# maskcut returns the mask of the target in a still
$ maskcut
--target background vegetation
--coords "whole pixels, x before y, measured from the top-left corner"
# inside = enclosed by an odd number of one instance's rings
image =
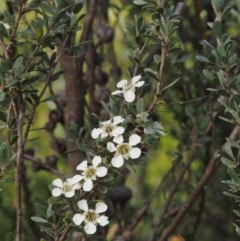
[[[220,156],[216,151],[222,150],[228,136],[237,141],[240,137],[236,121],[225,122],[218,117],[226,115],[226,107],[217,100],[227,104],[233,93],[219,84],[219,78],[213,80],[202,70],[218,71],[222,69],[231,80],[239,74],[240,69],[238,57],[229,65],[211,56],[211,44],[215,49],[224,33],[230,35],[231,43],[228,59],[235,53],[239,57],[240,5],[236,0],[226,1],[217,12],[210,0],[188,0],[183,3],[178,1],[163,1],[173,6],[173,13],[182,16],[171,40],[176,42],[168,52],[163,70],[162,79],[165,86],[180,78],[175,84],[159,94],[157,106],[151,113],[151,118],[162,123],[166,136],[162,136],[158,143],[153,143],[154,150],[142,150],[147,153],[141,158],[141,165],[134,166],[136,172],[129,175],[129,170],[124,169],[123,176],[118,175],[111,185],[106,198],[109,208],[110,224],[105,232],[105,239],[99,238],[95,240],[112,240],[165,241],[164,232],[170,227],[169,241],[225,240],[232,241],[239,239],[232,224],[236,220],[236,216],[232,211],[236,206],[236,202],[223,194],[228,189],[220,182],[229,178],[226,167],[221,165]],[[89,137],[92,129],[98,125],[98,120],[90,113],[94,113],[104,119],[108,119],[109,115],[99,100],[109,103],[108,93],[114,90],[117,82],[125,78],[130,79],[133,75],[141,74],[148,85],[144,86],[146,110],[150,107],[157,84],[154,75],[159,68],[162,52],[161,45],[144,32],[155,22],[154,10],[142,9],[143,5],[134,4],[133,1],[88,0],[78,14],[81,18],[76,25],[82,28],[64,42],[67,31],[63,28],[61,34],[49,42],[48,55],[51,56],[56,49],[59,55],[63,47],[67,57],[60,60],[54,71],[57,78],[48,83],[43,99],[58,94],[58,98],[40,104],[35,112],[32,128],[44,128],[29,133],[23,154],[22,195],[23,221],[22,240],[36,241],[46,237],[30,218],[40,212],[35,198],[47,199],[52,195],[47,186],[56,178],[76,174],[75,167],[87,156],[83,150],[75,153],[65,154],[75,148],[76,143],[66,142],[66,138],[72,137],[71,127],[73,122],[79,127],[85,127],[83,134],[86,142],[90,145]],[[0,236],[3,241],[14,240],[16,229],[16,199],[15,182],[1,183],[0,202]],[[24,21],[33,28],[33,21],[39,17],[44,8],[38,4],[48,3],[54,8],[58,6],[58,11],[70,5],[75,1],[52,1],[27,1],[24,5],[32,4],[31,10],[24,15]],[[7,18],[3,11],[8,11],[16,21],[19,11],[19,5],[13,3],[23,1],[2,1],[0,19],[4,23]],[[14,143],[12,151],[17,151],[13,139],[16,133],[10,133],[11,140],[5,140],[8,135],[3,116],[7,113],[2,106],[0,142]],[[21,53],[27,56],[33,54],[27,45],[13,46],[11,59],[13,63]],[[209,24],[214,22],[222,10],[227,8],[226,15],[220,20],[222,28],[220,33]],[[34,89],[41,90],[46,82],[47,74],[34,83]],[[46,28],[36,29],[36,40],[46,34]],[[67,240],[84,240],[72,233]],[[34,103],[34,97],[27,94],[24,101]],[[12,166],[5,177],[13,177],[14,170]],[[0,73],[5,58],[2,47]],[[139,16],[142,16],[142,28],[138,32]],[[188,212],[176,219],[187,205]],[[7,37],[1,34],[1,42],[8,43]],[[138,51],[142,47],[147,43],[141,56]],[[5,81],[1,74],[1,83],[4,88]],[[40,66],[50,69],[53,62],[46,66]],[[30,40],[29,35],[24,35],[25,40]],[[161,1],[151,1],[160,5]],[[232,155],[237,156],[235,148]],[[240,161],[238,156],[234,161]],[[209,58],[207,62],[203,57]],[[50,10],[45,11],[50,15]],[[224,117],[237,120],[228,116]]]

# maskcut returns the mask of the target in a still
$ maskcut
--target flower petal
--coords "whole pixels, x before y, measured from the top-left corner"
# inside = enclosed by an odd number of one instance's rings
[[[124,80],[119,81],[116,86],[119,88],[121,88],[125,86],[128,82],[125,78]]]
[[[80,183],[76,183],[78,184],[74,184],[72,188],[75,190],[77,190],[81,188],[82,186],[81,187]],[[82,178],[84,178],[83,176]]]
[[[124,97],[127,102],[133,102],[135,98],[135,93],[132,91],[128,91],[124,93]]]
[[[104,226],[108,224],[109,222],[108,217],[103,215],[101,216],[97,219],[97,223],[98,222],[100,226]]]
[[[96,225],[90,222],[91,223],[87,223],[84,227],[85,232],[88,234],[94,234],[95,233],[97,228],[96,229]]]
[[[88,205],[86,200],[84,199],[79,201],[78,202],[78,207],[82,210],[86,212],[88,211]]]
[[[63,183],[61,179],[55,179],[52,183],[54,186],[61,187],[63,186]]]
[[[76,225],[80,225],[83,221],[85,219],[83,215],[77,213],[77,215],[76,213],[73,217],[73,221]]]
[[[129,153],[130,158],[133,159],[139,158],[141,154],[141,150],[138,148],[133,148]]]
[[[97,202],[96,204],[95,211],[97,213],[102,213],[106,211],[108,207],[105,203],[101,202]]]
[[[134,76],[131,81],[131,82],[135,84],[136,83],[141,79],[141,75],[136,75],[138,76]]]
[[[115,136],[113,140],[115,143],[119,144],[123,143],[123,139],[124,140],[122,135],[117,135],[119,136]]]
[[[114,95],[117,95],[123,93],[122,91],[118,90],[115,91],[110,94]]]
[[[87,169],[88,165],[87,164],[87,160],[83,160],[85,161],[81,161],[83,162],[79,164],[76,169],[79,170],[85,171]]]
[[[140,87],[144,85],[145,81],[141,81],[137,83],[136,82],[135,87]]]
[[[83,186],[83,190],[87,192],[92,190],[93,186],[93,181],[91,179],[87,179],[84,183]]]
[[[77,183],[81,181],[83,178],[81,175],[78,174],[76,175],[71,178],[69,178],[66,180],[68,184],[72,185]]]
[[[107,172],[107,168],[102,166],[103,167],[99,167],[96,172],[96,174],[98,177],[102,177],[106,176]]]
[[[112,165],[117,168],[121,167],[123,165],[124,161],[123,157],[120,155],[119,156],[113,157],[111,161]]]
[[[141,142],[141,137],[140,136],[136,134],[132,134],[129,138],[129,144],[130,146],[134,146]]]
[[[107,149],[111,152],[112,152],[116,151],[116,147],[115,146],[112,142],[108,142],[107,145]]]
[[[62,194],[62,190],[58,188],[54,188],[52,191],[52,196],[57,197],[58,197]]]
[[[96,167],[102,162],[102,158],[99,156],[95,156],[92,161],[93,166]]]
[[[98,128],[94,128],[92,131],[91,135],[93,139],[97,139],[100,134],[102,133],[102,129]]]
[[[117,128],[116,126],[112,132],[112,135],[115,136],[122,134],[123,134],[125,129],[123,128],[125,127],[120,127],[118,126]]]
[[[75,190],[74,189],[70,190],[72,191],[64,192],[65,197],[69,198],[74,196],[75,192]]]
[[[116,125],[123,122],[125,120],[120,116],[114,116],[112,120],[112,122],[115,126]]]

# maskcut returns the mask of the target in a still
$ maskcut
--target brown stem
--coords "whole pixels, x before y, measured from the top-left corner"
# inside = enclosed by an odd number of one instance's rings
[[[22,214],[21,193],[22,176],[23,172],[23,158],[24,146],[24,142],[22,134],[22,129],[24,122],[25,110],[25,106],[21,90],[20,84],[18,84],[17,92],[19,105],[19,110],[17,122],[17,133],[18,137],[17,142],[17,153],[16,162],[14,166],[15,179],[16,189],[16,222],[17,220],[16,228],[17,226],[16,235],[16,241],[21,241],[22,229]]]
[[[56,169],[48,165],[41,162],[36,158],[33,157],[33,156],[26,154],[24,154],[24,159],[25,159],[34,163],[38,165],[39,167],[40,168],[44,170],[46,170],[64,179],[66,178],[66,175],[64,173],[60,172]]]

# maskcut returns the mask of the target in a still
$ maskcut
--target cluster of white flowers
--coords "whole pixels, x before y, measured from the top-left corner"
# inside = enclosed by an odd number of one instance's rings
[[[113,154],[111,160],[112,167],[119,168],[124,165],[124,160],[140,158],[141,153],[141,149],[135,146],[141,142],[141,137],[136,134],[131,134],[127,141],[125,141],[123,136],[125,129],[119,125],[125,121],[121,116],[115,116],[108,120],[99,123],[100,128],[94,128],[91,133],[92,138],[96,139],[100,138],[100,140],[108,138],[107,143],[106,150]],[[94,181],[107,175],[108,170],[102,163],[102,156],[95,156],[90,165],[87,160],[85,160],[75,168],[80,171],[80,174],[76,175],[72,178],[68,178],[64,183],[61,179],[55,179],[52,183],[55,187],[52,191],[53,197],[59,197],[62,193],[66,198],[70,198],[74,196],[76,190],[84,189],[83,191],[88,192],[92,190],[94,186]],[[106,211],[108,207],[102,202],[97,202],[94,210],[89,208],[87,202],[84,198],[77,203],[81,213],[76,213],[72,219],[76,226],[80,226],[84,221],[84,229],[87,234],[95,234],[98,225],[103,226],[109,224],[108,217],[100,214]],[[112,92],[112,95],[123,94],[125,101],[129,103],[134,101],[136,96],[135,93],[137,87],[141,87],[146,82],[140,80],[142,76],[139,75],[132,78],[131,81],[121,80],[116,86],[123,89]],[[153,125],[143,129],[145,134],[152,134],[156,132],[160,134],[164,134],[163,129],[160,123],[154,121]]]
[[[70,198],[75,195],[75,191],[81,188],[86,192],[92,191],[93,187],[93,182],[99,177],[103,177],[107,175],[107,168],[104,166],[99,166],[102,162],[102,158],[99,156],[95,156],[92,161],[91,165],[89,165],[86,159],[80,164],[75,169],[80,170],[81,174],[76,175],[72,178],[67,178],[65,183],[60,179],[56,179],[51,183],[56,187],[52,189],[52,196],[57,197],[64,193],[66,198]],[[80,226],[84,220],[85,224],[84,229],[87,234],[94,234],[96,231],[96,225],[104,226],[108,224],[108,217],[103,215],[99,217],[99,213],[105,212],[107,209],[107,205],[101,202],[97,202],[95,210],[88,209],[88,205],[86,200],[82,200],[78,202],[78,207],[85,212],[82,214],[78,213],[74,215],[73,220],[74,224]]]

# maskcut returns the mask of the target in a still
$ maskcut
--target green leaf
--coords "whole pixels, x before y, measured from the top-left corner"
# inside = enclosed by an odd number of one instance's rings
[[[16,135],[11,139],[10,144],[10,145],[14,145],[16,142],[18,138],[18,136]]]
[[[209,63],[210,63],[208,59],[207,58],[203,56],[197,55],[196,58],[198,60],[202,62]]]
[[[74,7],[73,11],[76,15],[77,14],[81,11],[83,7],[83,3],[81,2],[77,3]]]
[[[130,171],[132,173],[136,173],[135,169],[129,164],[125,162],[124,165],[126,168],[126,170],[127,168],[129,172]]]
[[[222,32],[222,23],[220,21],[216,20],[215,20],[213,24],[213,32],[216,36],[220,36]]]
[[[222,193],[230,197],[234,198],[238,200],[240,200],[240,196],[235,195],[231,193],[225,191]]]
[[[158,65],[160,63],[161,59],[160,55],[155,54],[154,56],[154,60]]]
[[[12,178],[8,178],[0,180],[1,183],[5,183],[14,181],[16,179]]]
[[[0,109],[0,121],[2,121],[6,123],[6,113],[1,111]]]
[[[231,11],[233,7],[231,6],[227,6],[223,11],[221,14],[221,17],[222,19],[225,18],[226,14],[227,16],[229,12],[230,14],[230,10]]]
[[[7,24],[9,24],[12,28],[14,25],[15,24],[13,15],[11,15],[8,11],[4,11],[3,14],[5,20]]]
[[[158,81],[158,78],[155,73],[151,68],[145,68],[144,71],[148,77],[152,78]]]
[[[8,32],[4,25],[5,24],[0,23],[0,36],[2,36],[8,38]]]
[[[142,0],[134,0],[133,3],[137,5],[144,5],[148,2],[146,2]]]
[[[228,169],[227,167],[228,171],[228,173],[235,183],[239,184],[240,182],[240,180],[235,171],[233,167],[229,167],[228,165]]]
[[[14,64],[13,69],[18,69],[23,63],[23,57],[21,56],[17,58]]]
[[[6,96],[5,92],[0,92],[0,102],[1,102],[5,100],[5,96]]]
[[[175,53],[181,50],[181,48],[179,47],[173,47],[168,49],[168,53]]]
[[[111,175],[108,175],[101,179],[102,182],[108,182],[114,179],[115,178]]]
[[[211,81],[212,80],[214,76],[213,76],[212,72],[208,71],[210,70],[204,69],[203,72],[204,76],[209,80]]]
[[[108,191],[108,187],[104,186],[100,186],[99,188],[99,192],[104,193],[102,194],[106,194]]]
[[[41,2],[41,7],[43,11],[51,15],[52,16],[53,16],[55,12],[54,11],[52,7],[46,2]]]
[[[111,112],[108,106],[104,101],[100,100],[100,101],[102,105],[107,111],[111,116]]]
[[[226,138],[227,142],[233,147],[239,148],[240,150],[240,145],[236,143],[236,142],[229,138]]]
[[[30,218],[32,219],[32,220],[39,223],[50,223],[48,221],[42,218],[35,216]]]
[[[71,123],[69,129],[68,129],[70,134],[75,138],[79,137],[78,136],[78,131],[77,127],[75,123]]]
[[[137,113],[140,113],[144,111],[145,107],[145,103],[143,98],[139,98],[137,101],[136,105]]]
[[[236,168],[236,166],[232,161],[227,159],[223,157],[222,156],[221,160],[224,165],[234,168]]]
[[[66,11],[71,7],[70,5],[64,9],[60,10],[61,11],[56,11],[53,17],[53,21],[54,23],[58,23],[58,21],[59,21],[66,15]]]
[[[236,215],[240,217],[240,212],[237,210],[233,210],[233,211]]]
[[[53,101],[60,97],[60,95],[54,95],[52,96],[51,96],[45,99],[40,101],[40,103],[49,101]]]
[[[178,78],[168,85],[164,87],[161,91],[163,91],[171,87],[181,79],[181,77]]]

